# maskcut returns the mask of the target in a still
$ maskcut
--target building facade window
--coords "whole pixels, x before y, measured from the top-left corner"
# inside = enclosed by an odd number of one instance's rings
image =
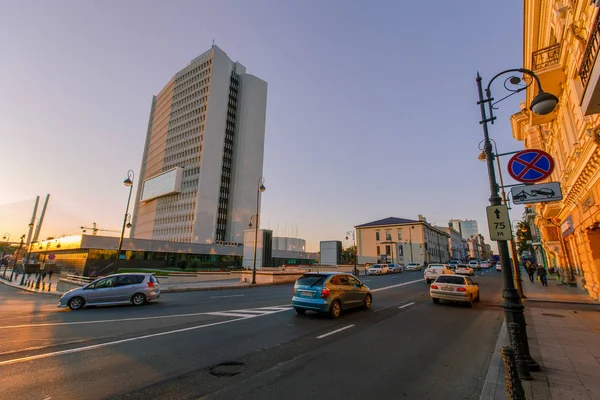
[[[381,252],[380,254],[380,246],[377,246],[377,256],[380,256]]]
[[[386,240],[392,240],[391,230],[386,230]]]
[[[375,232],[376,240],[379,241],[380,239],[380,232],[378,231]]]

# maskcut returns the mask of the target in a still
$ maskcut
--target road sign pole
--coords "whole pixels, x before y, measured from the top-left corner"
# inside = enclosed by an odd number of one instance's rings
[[[527,359],[530,366],[534,369],[539,369],[539,365],[533,359],[530,354],[527,337],[526,325],[523,311],[524,307],[515,287],[511,268],[502,268],[502,272],[504,285],[503,294],[503,307],[507,324],[511,322],[517,322],[521,329],[523,342]],[[499,192],[499,187],[496,181],[493,150],[489,135],[488,124],[493,118],[488,119],[486,112],[486,104],[491,104],[491,93],[487,91],[488,98],[484,99],[482,83],[482,78],[478,75],[476,79],[479,99],[478,103],[480,107],[481,117],[480,123],[482,126],[484,137],[484,150],[486,157],[486,162],[488,171],[490,194],[490,205],[495,206],[500,206],[502,202]],[[501,263],[505,266],[511,265],[511,261],[509,253],[508,244],[507,240],[499,240],[497,243]]]

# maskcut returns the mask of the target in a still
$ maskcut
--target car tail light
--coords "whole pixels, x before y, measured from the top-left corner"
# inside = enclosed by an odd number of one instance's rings
[[[438,289],[438,286],[433,284],[429,287],[432,289]]]
[[[323,298],[327,298],[330,294],[330,289],[328,288],[323,288],[321,292],[321,297]]]
[[[456,289],[458,290],[456,291],[461,292],[466,292],[466,289],[462,287],[460,287]]]
[[[150,288],[154,288],[155,284],[154,286],[154,283],[151,281],[148,282],[148,287]]]

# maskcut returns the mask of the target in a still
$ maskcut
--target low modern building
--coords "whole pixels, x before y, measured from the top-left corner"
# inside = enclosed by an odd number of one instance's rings
[[[488,259],[492,257],[492,253],[491,246],[485,243],[484,237],[480,234],[476,234],[471,236],[467,241],[468,251],[468,258],[473,259],[480,260],[484,260]]]
[[[427,264],[435,262],[447,262],[449,258],[449,233],[430,225],[423,216],[419,215],[418,220],[391,217],[355,226],[357,234],[358,264],[373,263],[384,261],[405,264],[412,262]]]
[[[249,267],[243,261],[247,249],[240,244],[224,245],[164,241],[129,238],[124,238],[118,268],[153,268],[180,267],[183,261],[188,267],[212,269],[221,269]],[[119,241],[119,237],[113,237],[90,235],[78,235],[32,243],[30,261],[46,264],[51,264],[63,271],[88,275],[94,271],[99,274],[107,274],[116,271],[115,261]],[[271,247],[271,256],[257,264],[257,269],[263,266],[276,267],[281,265],[312,264],[318,260],[318,253],[310,253],[303,251],[281,250]]]

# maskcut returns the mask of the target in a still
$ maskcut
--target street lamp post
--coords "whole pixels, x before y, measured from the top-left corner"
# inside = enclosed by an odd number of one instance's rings
[[[538,93],[530,105],[531,110],[538,115],[545,115],[551,113],[558,103],[558,98],[550,93],[543,92],[540,81],[533,71],[521,68],[505,70],[494,76],[489,82],[485,91],[486,96],[484,99],[484,94],[481,77],[478,72],[476,80],[479,100],[477,104],[480,106],[481,118],[480,124],[482,125],[484,137],[484,149],[488,171],[490,194],[489,202],[491,206],[498,206],[502,204],[502,199],[499,194],[499,187],[496,180],[493,149],[488,130],[488,122],[494,123],[495,118],[493,114],[494,105],[508,97],[526,89],[535,81],[538,86]],[[516,290],[512,274],[512,268],[502,268],[503,282],[504,286],[503,293],[504,301],[502,305],[504,310],[507,326],[512,322],[519,323],[521,330],[521,336],[525,354],[531,369],[539,369],[539,365],[531,357],[528,344],[526,327],[521,298]],[[507,83],[514,85],[521,83],[521,78],[512,76],[505,80],[505,88],[513,93],[493,104],[494,99],[491,95],[490,86],[495,79],[504,74],[515,72],[529,75],[532,79],[529,83],[517,89],[511,89],[507,87]],[[503,265],[510,265],[511,261],[508,248],[508,242],[504,240],[497,241],[500,260]],[[486,110],[487,103],[490,114],[489,119]],[[512,343],[515,348],[516,343]]]
[[[128,221],[129,213],[129,209],[132,191],[133,186],[134,174],[134,170],[128,170],[127,174],[127,178],[122,183],[127,187],[129,187],[129,192],[127,204],[123,222],[122,229],[119,241],[117,253],[115,263],[115,267],[118,263],[120,258],[125,229],[127,227],[131,227],[131,225]]]
[[[356,244],[356,240],[355,231],[350,231],[346,232],[346,240],[349,240],[350,233],[352,236],[355,251],[354,258],[353,256],[354,262],[354,275],[358,275],[357,262],[357,258],[358,252]]]
[[[526,298],[523,290],[521,274],[519,266],[516,247],[514,238],[511,237],[510,241],[510,247],[512,254],[512,261],[515,281],[517,290],[521,298]],[[509,207],[508,201],[503,181],[503,178],[499,155],[497,147],[496,141],[492,139],[488,139],[493,143],[494,149],[494,157],[496,161],[496,167],[497,167],[501,193],[503,204]],[[483,150],[479,157],[480,160],[484,161],[486,160],[486,156]]]
[[[257,188],[257,203],[255,223],[254,251],[253,260],[252,284],[256,284],[256,267],[257,249],[257,245],[258,231],[260,216],[259,218],[260,197],[261,193],[267,189],[264,185],[265,180],[262,176],[258,181]],[[262,260],[264,265],[264,243],[263,246],[263,251]]]
[[[11,271],[11,274],[9,278],[9,281],[12,282],[14,273],[17,266],[17,260],[18,256],[22,249],[26,235],[22,235],[20,238],[20,241],[19,246],[15,253],[13,265],[13,267]]]
[[[409,232],[409,237],[410,251],[411,263],[413,263],[413,252],[412,235],[412,230],[414,230],[414,225],[410,227]]]
[[[4,259],[6,251],[6,245],[8,245],[10,241],[10,234],[9,232],[5,232],[3,235],[2,240],[6,240],[6,244],[3,248],[2,256],[0,259],[0,269],[4,261]],[[2,276],[3,280],[5,277],[8,266],[8,263],[7,263],[3,266],[5,267]]]

